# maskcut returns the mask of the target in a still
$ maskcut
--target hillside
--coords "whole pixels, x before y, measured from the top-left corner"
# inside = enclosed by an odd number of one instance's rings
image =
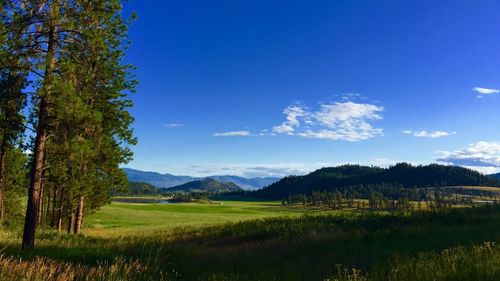
[[[455,166],[447,166],[434,164],[426,166],[414,166],[405,163],[401,163],[388,168],[373,167],[354,165],[346,165],[328,168],[322,168],[304,176],[293,176],[287,177],[258,191],[254,192],[254,195],[262,198],[277,199],[285,198],[286,196],[300,194],[310,194],[314,191],[330,191],[342,188],[365,186],[383,185],[391,185],[405,188],[424,187],[459,186],[500,186],[500,181],[493,179],[473,170]]]
[[[164,174],[153,172],[148,172],[127,168],[123,168],[128,177],[129,181],[149,183],[159,188],[168,188],[203,179],[200,177],[182,176],[178,176],[170,174]],[[264,177],[246,178],[237,176],[223,175],[217,175],[206,177],[225,182],[232,182],[245,190],[256,190],[273,183],[279,180],[279,178],[271,177]]]
[[[494,174],[488,175],[489,177],[495,179],[500,180],[500,173],[496,173],[498,174]]]
[[[143,171],[127,168],[122,168],[127,175],[129,181],[134,182],[143,182],[151,184],[159,188],[166,188],[175,186],[183,184],[192,181],[197,179],[192,177],[186,176],[179,176],[168,174],[159,174],[161,173]]]
[[[202,179],[190,182],[177,186],[166,189],[164,191],[173,192],[185,192],[200,191],[214,193],[220,193],[238,191],[243,191],[243,189],[237,185],[231,182],[225,182],[219,181],[211,178]]]
[[[148,183],[140,182],[129,182],[128,187],[127,195],[158,195],[159,193],[159,189],[154,186]]]
[[[160,190],[153,185],[148,183],[143,182],[139,182],[129,181],[128,184],[127,188],[124,190],[112,190],[111,192],[112,196],[155,196],[160,194]]]

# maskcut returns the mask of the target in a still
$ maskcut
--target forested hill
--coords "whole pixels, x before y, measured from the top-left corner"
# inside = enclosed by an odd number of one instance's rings
[[[492,174],[488,176],[491,178],[500,180],[500,173],[496,173],[498,174]]]
[[[174,192],[186,192],[199,191],[213,193],[233,192],[238,191],[243,191],[243,189],[237,185],[231,182],[224,182],[209,178],[205,178],[207,179],[198,180],[174,187],[164,189],[165,191]]]
[[[112,194],[115,196],[155,196],[160,194],[160,190],[153,185],[143,182],[134,182],[130,181],[132,182],[128,182],[128,187],[125,191],[119,192]]]
[[[415,166],[405,163],[401,163],[388,168],[373,167],[354,165],[346,165],[328,168],[322,168],[304,176],[290,176],[253,193],[257,197],[273,199],[281,199],[290,195],[303,194],[310,194],[314,191],[332,191],[337,189],[354,188],[362,186],[391,185],[407,188],[422,187],[453,186],[500,186],[500,181],[483,175],[479,172],[461,167],[440,165],[435,164],[424,166]]]

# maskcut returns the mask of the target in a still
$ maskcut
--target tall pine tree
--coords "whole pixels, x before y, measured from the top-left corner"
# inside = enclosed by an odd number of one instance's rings
[[[34,139],[28,198],[22,245],[24,249],[34,248],[36,224],[42,223],[44,217],[52,216],[51,225],[60,225],[66,217],[69,232],[81,229],[85,203],[93,209],[107,202],[110,186],[124,184],[124,175],[118,164],[128,161],[132,155],[128,145],[135,143],[130,126],[133,119],[126,109],[132,105],[126,96],[134,89],[135,81],[130,74],[130,68],[122,63],[126,42],[127,25],[121,17],[121,3],[117,0],[99,0],[95,1],[81,0],[64,1],[60,0],[3,1],[3,20],[9,34],[6,41],[10,42],[8,53],[21,59],[15,62],[5,62],[3,68],[29,70],[34,78],[33,112],[36,131]]]

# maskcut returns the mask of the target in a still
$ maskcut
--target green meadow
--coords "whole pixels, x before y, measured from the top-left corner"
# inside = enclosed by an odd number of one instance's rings
[[[109,236],[139,234],[147,234],[156,231],[163,231],[186,227],[196,227],[272,217],[291,216],[295,216],[306,213],[313,213],[319,211],[282,208],[280,201],[215,201],[204,203],[178,203],[156,204],[140,204],[118,203],[114,202],[101,208],[99,211],[89,216],[85,222],[84,234],[90,236]]]
[[[391,213],[349,210],[323,211],[317,209],[287,208],[281,207],[279,202],[239,201],[223,201],[210,203],[144,204],[112,203],[87,218],[82,237],[63,235],[47,230],[38,233],[37,248],[30,252],[20,252],[18,235],[4,233],[0,238],[2,256],[0,260],[0,280],[235,280],[438,280],[500,280],[500,248],[496,243],[500,242],[500,209],[498,205],[405,213]]]

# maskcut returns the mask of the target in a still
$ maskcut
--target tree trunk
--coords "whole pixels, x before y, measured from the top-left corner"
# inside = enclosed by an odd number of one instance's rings
[[[83,221],[84,202],[84,196],[80,196],[80,199],[79,204],[77,210],[77,215],[76,219],[74,232],[78,235],[81,233],[81,229]]]
[[[4,197],[5,195],[5,167],[6,153],[7,155],[6,149],[5,138],[2,138],[2,143],[0,147],[0,219],[3,219],[5,215]]]
[[[37,225],[41,225],[42,221],[43,213],[43,211],[44,185],[42,180],[40,187],[39,195],[39,199],[37,203],[37,211],[38,209],[37,218]],[[43,172],[42,174],[42,179],[43,177]]]
[[[58,209],[57,214],[57,231],[60,232],[62,231],[62,224],[63,206],[63,200],[64,188],[63,186],[60,190],[59,197]]]
[[[49,225],[50,223],[51,215],[50,217],[52,198],[52,194],[48,184],[46,183],[44,187],[44,192],[46,195],[44,196],[45,200],[44,213],[42,214],[44,222],[44,224]]]
[[[34,248],[35,238],[35,233],[37,224],[38,204],[40,200],[40,192],[42,181],[44,166],[45,150],[48,133],[49,101],[48,99],[52,93],[52,76],[55,69],[55,40],[56,33],[55,26],[51,25],[48,37],[46,64],[43,91],[40,99],[38,113],[38,122],[35,141],[33,164],[30,174],[30,183],[23,235],[22,245],[22,249],[30,249]]]
[[[55,228],[56,226],[56,221],[58,217],[57,212],[56,214],[57,208],[56,210],[57,202],[57,187],[56,189],[54,185],[53,187],[52,205],[51,220],[51,228]]]
[[[40,121],[38,127],[35,143],[35,149],[34,162],[31,171],[31,176],[26,213],[23,236],[22,249],[32,249],[34,246],[38,212],[37,208],[40,200],[40,192],[42,180],[43,164],[43,154],[45,153],[46,137],[47,133],[44,124],[46,115],[41,113],[45,111],[44,107],[47,107],[46,103],[43,98],[40,104],[46,104],[40,106]]]
[[[62,229],[62,218],[59,214],[57,220],[57,232],[60,233]]]
[[[68,217],[68,221],[67,230],[68,234],[74,234],[74,225],[75,217],[74,210],[71,210],[70,216]]]

